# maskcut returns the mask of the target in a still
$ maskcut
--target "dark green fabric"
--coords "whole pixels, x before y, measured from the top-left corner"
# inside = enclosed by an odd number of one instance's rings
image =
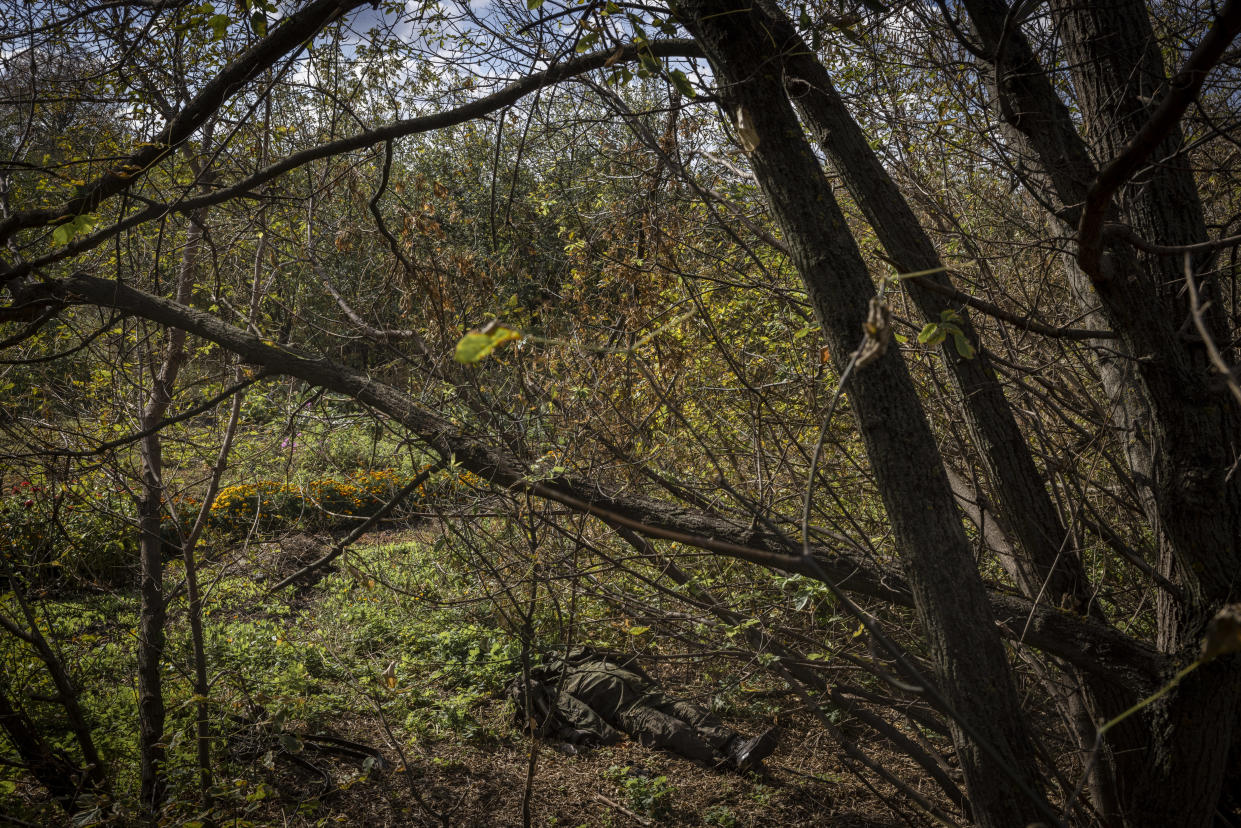
[[[621,712],[619,719],[622,729],[628,732],[643,745],[669,750],[696,761],[709,765],[722,764],[726,758],[714,749],[699,732],[685,722],[651,706],[635,705]]]
[[[556,693],[553,687],[533,680],[523,689],[519,678],[509,685],[509,695],[516,708],[518,724],[523,730],[529,726],[528,718],[533,718],[536,732],[543,736],[557,738],[573,744],[592,744],[609,745],[623,741],[624,734],[611,726],[581,701],[564,692]],[[527,704],[531,710],[527,714]]]
[[[633,660],[619,655],[576,648],[561,658],[555,658],[532,670],[529,697],[535,701],[535,718],[541,732],[578,743],[612,744],[621,739],[620,730],[647,746],[669,750],[707,765],[726,764],[729,747],[738,736],[702,707],[685,701],[668,699],[660,693],[656,684]],[[524,702],[515,696],[520,711]]]

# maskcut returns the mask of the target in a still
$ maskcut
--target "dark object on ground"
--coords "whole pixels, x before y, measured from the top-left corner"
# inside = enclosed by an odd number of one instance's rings
[[[727,727],[702,706],[665,697],[654,680],[630,657],[576,647],[565,656],[553,658],[531,670],[529,682],[524,687],[520,676],[510,683],[508,691],[517,708],[517,719],[524,729],[532,720],[538,734],[574,745],[609,745],[620,742],[626,733],[644,745],[669,750],[710,767],[727,767],[741,771],[756,770],[777,745],[779,735],[774,728],[749,740]]]

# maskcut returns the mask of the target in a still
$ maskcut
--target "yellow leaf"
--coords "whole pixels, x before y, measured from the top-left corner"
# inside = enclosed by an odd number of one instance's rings
[[[456,361],[466,364],[475,363],[489,355],[496,347],[511,340],[520,339],[522,335],[514,330],[496,323],[492,323],[479,330],[469,332],[458,342],[454,357]]]

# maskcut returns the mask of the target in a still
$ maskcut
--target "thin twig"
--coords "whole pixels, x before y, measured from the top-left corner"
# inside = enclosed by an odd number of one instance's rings
[[[1203,342],[1213,367],[1223,376],[1224,380],[1235,399],[1241,406],[1241,386],[1233,369],[1229,367],[1213,341],[1203,317],[1208,305],[1202,305],[1197,287],[1192,272],[1190,253],[1185,253],[1185,273],[1190,302],[1190,309],[1192,320]]]
[[[644,817],[612,800],[600,793],[596,793],[595,798],[638,822],[640,824],[646,826],[650,826],[654,824],[652,820]]]

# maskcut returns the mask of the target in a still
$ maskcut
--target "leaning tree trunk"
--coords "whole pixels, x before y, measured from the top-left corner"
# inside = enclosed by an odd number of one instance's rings
[[[1002,565],[1024,596],[1101,618],[1087,576],[1018,425],[985,348],[967,358],[946,340],[940,347],[940,355],[957,390],[962,412],[986,474],[1000,518],[1020,548],[996,550]],[[952,288],[951,280],[934,245],[840,98],[825,67],[816,59],[785,14],[775,4],[766,3],[770,27],[779,41],[791,44],[782,54],[786,86],[803,118],[871,224],[894,264],[904,272],[926,274],[903,282],[926,321],[938,321],[943,310],[956,311],[963,333],[972,343],[977,341],[967,309],[932,288]],[[1066,719],[1080,724],[1075,733],[1084,762],[1094,747],[1095,737],[1087,710],[1109,720],[1137,700],[1131,688],[1123,688],[1059,662],[1072,679],[1049,688],[1053,697],[1063,697]],[[1096,809],[1105,814],[1116,811],[1114,774],[1110,761],[1098,761],[1091,766],[1090,790]]]
[[[953,734],[976,817],[981,824],[1003,826],[1029,823],[1048,814],[1030,740],[1002,646],[984,608],[984,591],[954,503],[937,446],[899,353],[893,348],[855,376],[849,388],[850,399],[893,530],[944,696],[953,709]],[[804,283],[838,368],[842,371],[860,337],[874,286],[830,187],[785,96],[779,62],[771,60],[773,43],[758,9],[714,0],[687,0],[674,6],[679,18],[701,44],[711,62],[724,106],[734,121],[746,125],[752,166]]]
[[[1065,550],[1066,530],[1034,462],[986,351],[980,348],[971,358],[961,355],[947,339],[938,350],[961,400],[961,409],[991,487],[1000,517],[1026,554],[1001,561],[1019,588],[1029,597],[1042,593],[1059,606],[1074,606],[1086,611],[1093,592],[1075,550]],[[897,267],[905,273],[925,273],[922,277],[903,281],[926,322],[939,322],[944,310],[958,313],[961,329],[970,343],[978,343],[967,307],[921,285],[925,281],[949,289],[953,285],[935,247],[840,98],[825,67],[813,55],[783,11],[772,3],[765,3],[766,20],[778,42],[788,44],[782,54],[785,84],[802,116]]]
[[[78,782],[80,770],[49,744],[38,728],[10,696],[7,681],[0,675],[0,727],[25,767],[33,777],[46,787],[53,799],[71,814],[77,811],[76,799],[80,789]]]

